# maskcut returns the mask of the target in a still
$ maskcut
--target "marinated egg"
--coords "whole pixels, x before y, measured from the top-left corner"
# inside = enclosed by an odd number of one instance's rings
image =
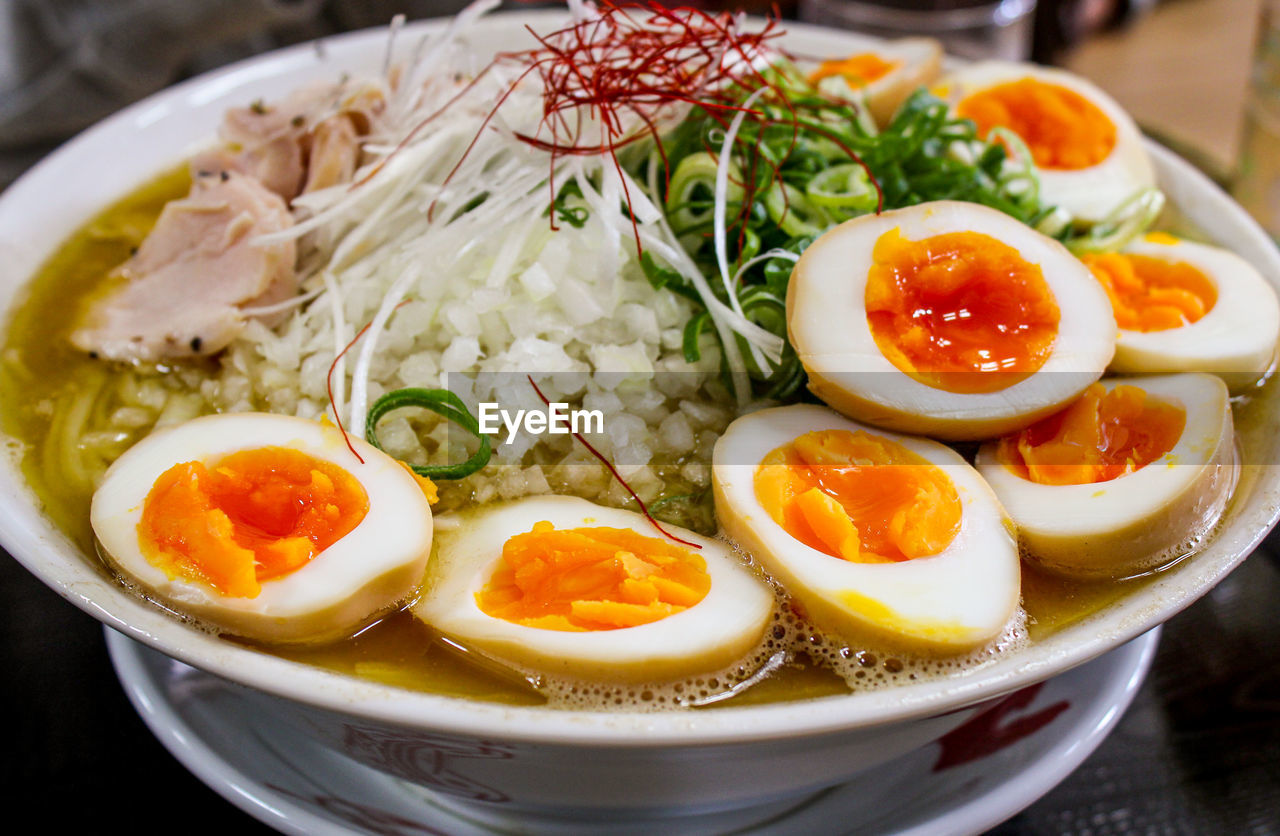
[[[436,547],[427,572],[423,596],[412,610],[418,618],[465,646],[515,666],[544,673],[606,681],[653,682],[719,669],[744,657],[760,642],[774,607],[774,594],[735,558],[725,543],[664,524],[666,530],[692,546],[663,537],[644,516],[569,496],[542,496],[440,518]]]
[[[1062,245],[994,209],[968,203],[940,201],[849,220],[823,234],[804,253],[793,271],[787,297],[788,334],[816,395],[848,416],[890,429],[952,440],[986,438],[1023,427],[1063,406],[1101,375],[1113,355],[1116,330],[1110,303],[1098,282]]]
[[[1108,379],[1093,385],[1070,407],[1012,436],[982,446],[976,465],[1015,521],[1026,556],[1054,572],[1085,577],[1123,577],[1152,569],[1191,551],[1222,514],[1237,479],[1238,471],[1227,386],[1216,376],[1194,373],[1154,377]]]
[[[1218,374],[1235,390],[1253,383],[1272,366],[1280,333],[1280,309],[1274,289],[1247,261],[1232,252],[1157,232],[1134,241],[1118,253],[1087,254],[1081,258],[1099,280],[1110,296],[1120,331],[1111,370],[1118,373],[1202,371]]]
[[[206,416],[147,436],[113,463],[91,501],[91,522],[105,556],[125,577],[163,605],[235,635],[271,642],[309,642],[340,638],[410,595],[417,587],[428,559],[432,537],[432,515],[423,486],[402,464],[356,438],[349,439],[355,454],[337,428],[294,417],[256,412]]]
[[[1020,586],[1019,552],[1000,504],[976,472],[955,451],[934,441],[873,430],[819,406],[797,405],[756,411],[735,420],[716,444],[712,465],[716,512],[726,534],[754,555],[818,627],[854,641],[868,637],[912,650],[957,653],[987,643],[1002,633],[1018,606]]]
[[[944,78],[937,91],[950,102],[956,115],[974,120],[982,137],[990,138],[994,129],[1008,129],[1024,141],[1038,168],[1043,202],[1060,206],[1082,221],[1099,222],[1136,191],[1155,186],[1154,170],[1134,121],[1113,99],[1090,82],[1065,71],[1028,64],[992,61],[971,64]]]
[[[863,100],[877,125],[887,125],[900,105],[919,87],[930,83],[939,75],[943,53],[940,43],[930,38],[906,38],[879,44],[875,50],[852,54],[844,58],[825,61],[809,75],[809,80],[821,90],[843,97],[855,96]]]

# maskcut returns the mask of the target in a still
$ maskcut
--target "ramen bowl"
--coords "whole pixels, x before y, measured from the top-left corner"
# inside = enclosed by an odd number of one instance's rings
[[[1272,466],[1280,440],[1269,428],[1280,423],[1280,396],[1269,385],[1253,392],[1237,423],[1244,466],[1238,489],[1221,523],[1199,552],[1166,568],[1098,611],[976,668],[955,675],[844,695],[747,706],[650,713],[572,711],[510,706],[403,690],[280,658],[194,628],[129,591],[51,522],[20,469],[16,448],[0,464],[0,540],[13,556],[63,597],[112,628],[183,662],[255,692],[264,711],[334,751],[459,803],[531,816],[608,818],[687,815],[737,810],[749,819],[766,815],[794,797],[838,783],[941,737],[992,700],[1093,659],[1167,620],[1209,590],[1253,550],[1280,514],[1280,470]],[[321,50],[305,45],[254,59],[176,86],[121,112],[63,146],[0,196],[0,310],[11,311],[27,281],[71,232],[106,205],[184,158],[213,134],[225,108],[255,99],[277,97],[338,68],[355,73],[379,70],[387,38],[381,30],[334,38]],[[1190,165],[1158,146],[1150,145],[1160,184],[1189,225],[1253,263],[1272,284],[1280,283],[1280,253],[1247,214]],[[787,44],[799,54],[845,54],[868,43],[853,35],[794,25]],[[541,27],[563,18],[554,13],[497,16],[483,24],[495,48],[524,42],[526,23]]]

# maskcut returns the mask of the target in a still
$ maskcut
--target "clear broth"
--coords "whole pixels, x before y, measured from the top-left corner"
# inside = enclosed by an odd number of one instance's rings
[[[0,429],[24,444],[21,468],[49,516],[102,571],[110,571],[97,559],[89,517],[92,486],[62,478],[53,439],[61,429],[49,422],[59,399],[71,397],[88,386],[105,385],[112,367],[72,348],[67,337],[85,305],[110,281],[111,273],[145,237],[166,202],[185,194],[190,183],[185,168],[166,172],[101,212],[66,240],[29,283],[11,316],[0,357]],[[348,639],[318,647],[259,647],[280,657],[411,690],[517,705],[537,705],[546,700],[519,676],[504,675],[453,650],[405,609],[389,614]],[[1149,584],[1159,572],[1121,581],[1078,582],[1049,575],[1023,563],[1022,587],[1030,640],[1034,642],[1081,621]],[[744,705],[836,695],[850,692],[846,680],[801,654],[775,675],[716,705]],[[1244,451],[1264,449],[1267,411],[1263,405],[1275,400],[1274,381],[1233,402],[1238,436]],[[1258,468],[1245,467],[1232,504],[1249,494]],[[882,664],[892,663],[893,654],[881,653]]]

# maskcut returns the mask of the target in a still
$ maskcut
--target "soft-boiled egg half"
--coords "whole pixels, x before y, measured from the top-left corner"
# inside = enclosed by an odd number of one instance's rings
[[[848,416],[890,429],[952,440],[988,438],[1026,426],[1070,401],[1102,374],[1113,356],[1117,327],[1102,285],[1062,245],[996,210],[970,203],[941,201],[852,219],[829,230],[808,247],[794,268],[787,294],[788,334],[816,395]]]
[[[128,579],[161,604],[231,634],[263,641],[292,643],[331,640],[348,634],[377,614],[401,602],[417,588],[428,560],[432,538],[432,516],[424,486],[400,463],[357,438],[345,439],[338,428],[295,417],[258,413],[210,415],[147,436],[112,464],[92,499],[91,522],[105,557]]]
[[[719,669],[743,659],[761,640],[774,608],[774,594],[736,558],[725,543],[668,525],[662,527],[684,543],[665,537],[643,515],[568,496],[539,496],[441,518],[422,598],[412,608],[417,617],[458,643],[516,667],[548,674],[617,682],[656,682]]]
[[[1280,304],[1272,287],[1253,266],[1236,254],[1213,246],[1185,240],[1157,231],[1132,242],[1120,252],[1082,255],[1082,259],[1109,293],[1120,331],[1111,370],[1120,374],[1195,371],[1212,372],[1224,378],[1232,389],[1245,388],[1272,367],[1280,334]]]
[[[1238,470],[1227,387],[1217,376],[1195,373],[1152,377],[1107,379],[1092,386],[1069,408],[1020,432],[981,447],[976,464],[1013,519],[1028,557],[1056,573],[1085,577],[1124,577],[1157,567],[1190,552],[1221,516],[1237,479]]]
[[[934,39],[917,37],[883,42],[873,50],[855,53],[843,58],[827,60],[809,74],[809,80],[821,90],[843,98],[861,98],[877,125],[887,125],[900,105],[918,88],[930,84],[940,73],[943,51],[940,43]]]
[[[1060,206],[1082,221],[1097,223],[1137,191],[1155,186],[1155,173],[1135,123],[1113,99],[1090,82],[1065,71],[1020,63],[989,61],[967,65],[941,81],[936,91],[950,103],[956,115],[974,120],[982,137],[992,140],[1002,128],[1016,134],[1027,147],[1039,170],[1042,200],[1047,204]]]
[[[1020,588],[1019,555],[1012,531],[999,502],[974,469],[953,450],[937,442],[870,429],[818,405],[795,405],[753,412],[736,419],[717,442],[713,456],[713,481],[717,516],[727,535],[751,553],[818,627],[852,641],[869,638],[916,651],[957,653],[985,644],[1003,633],[1018,606]]]

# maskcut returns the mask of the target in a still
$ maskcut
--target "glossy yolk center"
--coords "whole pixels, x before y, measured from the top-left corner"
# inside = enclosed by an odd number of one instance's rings
[[[530,532],[515,535],[505,542],[501,562],[484,588],[476,594],[476,603],[487,615],[530,627],[564,631],[594,631],[624,628],[654,622],[700,603],[712,585],[704,559],[688,549],[626,529],[595,527],[556,530],[551,522],[537,522]]]
[[[1051,485],[1087,484],[1108,481],[1135,471],[1160,458],[1175,447],[1185,427],[1186,415],[1183,407],[1154,398],[1136,386],[1117,385],[1108,393],[1101,383],[1095,383],[1088,387],[1078,400],[1064,410],[1000,441],[997,457],[1022,477],[1037,483]]]
[[[844,58],[825,61],[809,76],[809,82],[814,83],[828,77],[839,76],[845,78],[852,87],[862,87],[878,80],[897,68],[901,62],[895,61],[887,61],[875,53],[859,53]]]
[[[1050,356],[1058,331],[1059,309],[1038,265],[1026,261],[1013,247],[984,234],[972,232],[945,233],[916,241],[906,240],[897,228],[881,235],[875,246],[864,297],[868,325],[880,352],[898,369],[931,387],[953,392],[991,392],[1007,388],[1038,370]]]
[[[862,431],[820,430],[803,435],[765,455],[754,477],[755,496],[772,519],[796,539],[823,553],[854,562],[898,562],[940,553],[950,545],[960,528],[962,509],[955,486],[943,470],[895,442]]]
[[[986,137],[994,127],[1004,127],[1016,134],[1026,143],[1037,165],[1047,169],[1076,170],[1097,165],[1109,156],[1116,146],[1116,127],[1103,111],[1084,97],[1068,88],[1030,78],[1025,78],[981,90],[963,99],[957,107],[957,115],[974,120],[981,136]]]
[[[288,448],[266,447],[236,452],[208,464],[196,460],[174,465],[157,478],[146,498],[138,530],[144,557],[174,575],[206,583],[230,597],[257,597],[263,581],[292,573],[355,528],[368,512],[368,495],[353,475],[337,465]]]
[[[1084,255],[1082,259],[1105,289],[1111,301],[1118,327],[1124,330],[1146,332],[1173,329],[1196,322],[1212,309],[1216,301],[1216,289],[1213,282],[1201,271],[1188,263],[1135,254],[1104,253]]]

